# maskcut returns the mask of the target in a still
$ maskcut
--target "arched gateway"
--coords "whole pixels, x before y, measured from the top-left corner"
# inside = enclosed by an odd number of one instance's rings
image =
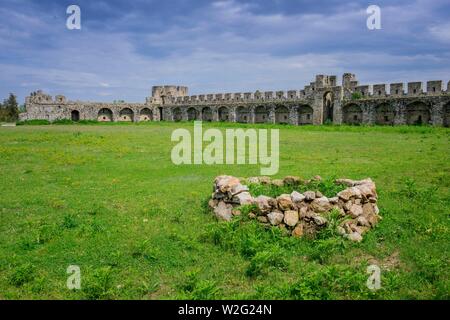
[[[72,110],[71,113],[71,120],[75,122],[78,122],[80,119],[80,112],[77,110]]]

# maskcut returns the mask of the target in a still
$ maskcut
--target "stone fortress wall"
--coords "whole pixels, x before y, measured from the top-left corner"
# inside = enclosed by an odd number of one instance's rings
[[[181,86],[154,86],[150,97],[146,98],[145,103],[103,103],[71,101],[60,95],[52,97],[40,91],[35,92],[26,98],[26,112],[20,115],[21,120],[44,119],[52,121],[64,119],[110,121],[190,121],[194,120],[239,122],[244,123],[282,123],[295,125],[332,123],[337,124],[377,124],[381,125],[424,124],[439,126],[450,126],[450,80],[445,91],[442,81],[428,81],[425,89],[422,82],[408,82],[406,88],[403,83],[394,83],[389,85],[389,93],[386,84],[359,85],[354,74],[346,73],[342,79],[342,85],[338,85],[336,76],[317,75],[315,80],[301,90],[231,93],[188,95],[188,88]]]

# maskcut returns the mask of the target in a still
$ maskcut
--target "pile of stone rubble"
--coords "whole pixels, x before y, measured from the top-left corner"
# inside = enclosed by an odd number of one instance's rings
[[[360,242],[364,234],[377,224],[380,219],[377,203],[377,196],[375,184],[370,178],[359,181],[347,179],[339,179],[334,182],[348,187],[331,198],[327,198],[316,190],[307,191],[303,193],[294,191],[290,194],[282,194],[275,198],[262,195],[255,197],[251,195],[249,189],[245,184],[271,184],[277,186],[289,185],[294,188],[303,184],[308,185],[311,180],[303,181],[297,177],[290,176],[280,180],[272,180],[267,177],[254,177],[246,179],[241,179],[230,176],[220,176],[215,179],[213,193],[209,205],[218,219],[228,221],[237,215],[241,215],[240,207],[246,205],[252,205],[254,209],[248,214],[250,219],[254,219],[267,226],[276,226],[282,229],[287,233],[295,237],[312,236],[322,228],[326,227],[329,222],[330,211],[335,210],[339,213],[339,224],[336,228],[336,232],[350,240]],[[321,180],[318,175],[312,180]]]

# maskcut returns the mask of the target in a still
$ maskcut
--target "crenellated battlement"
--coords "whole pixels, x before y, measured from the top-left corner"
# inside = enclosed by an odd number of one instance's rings
[[[303,88],[299,90],[257,91],[253,92],[221,93],[214,93],[194,95],[188,95],[188,88],[184,86],[153,86],[151,96],[146,99],[146,104],[167,105],[218,103],[251,102],[271,102],[291,100],[303,100],[314,99],[316,92],[320,92],[330,89],[334,91],[339,91],[342,89],[344,98],[351,98],[352,93],[359,93],[361,99],[382,98],[414,97],[427,95],[434,96],[450,93],[450,80],[445,90],[442,80],[427,81],[425,89],[422,82],[410,82],[406,83],[406,92],[404,83],[379,84],[369,85],[360,85],[354,74],[347,73],[343,75],[342,86],[338,86],[336,82],[337,76],[317,75],[316,80]],[[26,104],[62,104],[71,103],[62,95],[56,95],[55,98],[39,90],[26,97]]]
[[[124,102],[114,103],[104,103],[73,101],[67,100],[65,96],[59,95],[53,97],[39,90],[26,97],[27,113],[21,115],[21,119],[47,119],[52,121],[59,119],[96,119],[100,121],[154,121],[162,120],[175,121],[186,120],[225,121],[259,123],[322,124],[326,122],[354,124],[408,124],[421,123],[447,126],[450,121],[450,80],[445,89],[442,80],[427,81],[424,86],[423,82],[361,84],[353,73],[345,73],[342,77],[342,82],[339,86],[336,75],[316,75],[314,81],[298,89],[247,92],[205,93],[193,95],[188,95],[188,87],[171,85],[153,86],[149,97],[142,103],[133,104]]]
[[[317,75],[315,81],[306,86],[302,89],[298,90],[259,91],[243,93],[225,93],[205,94],[186,96],[181,95],[167,99],[166,103],[170,105],[183,105],[187,104],[191,105],[202,104],[218,104],[240,102],[249,103],[305,100],[314,99],[316,92],[320,93],[327,90],[338,91],[342,90],[342,94],[343,98],[351,99],[353,93],[359,93],[361,99],[411,97],[427,95],[435,96],[450,93],[450,80],[446,90],[443,89],[443,81],[428,81],[426,84],[426,91],[423,90],[423,83],[419,82],[408,82],[406,85],[407,91],[404,90],[405,84],[403,83],[360,85],[354,74],[347,73],[343,75],[342,86],[338,86],[336,80],[337,76]]]

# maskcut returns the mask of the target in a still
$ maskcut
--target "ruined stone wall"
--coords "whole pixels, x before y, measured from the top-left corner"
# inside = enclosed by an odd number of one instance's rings
[[[414,124],[449,125],[450,101],[450,81],[445,91],[442,81],[427,81],[425,92],[421,82],[408,82],[406,92],[402,83],[366,85],[360,85],[353,74],[347,73],[343,75],[342,86],[337,85],[336,76],[317,75],[315,80],[301,90],[296,90],[214,94],[188,95],[188,88],[181,86],[153,86],[151,97],[146,98],[146,102],[141,104],[121,103],[117,104],[69,101],[63,96],[52,97],[40,91],[31,94],[26,101],[27,113],[21,115],[21,120],[44,119],[52,121],[62,119],[77,119],[77,115],[72,113],[79,113],[79,120],[124,121],[190,121],[194,120],[239,122],[248,123],[283,123],[295,125],[334,123],[335,124],[369,124],[389,125]]]
[[[359,242],[363,240],[363,235],[376,225],[381,218],[377,204],[378,200],[375,183],[370,179],[355,181],[348,179],[338,179],[334,183],[342,186],[342,190],[329,198],[317,190],[317,184],[323,180],[318,176],[308,181],[304,181],[298,177],[290,176],[286,177],[282,180],[277,179],[273,180],[268,177],[253,177],[246,179],[229,176],[220,176],[215,178],[212,196],[208,204],[219,220],[231,221],[234,216],[241,216],[243,208],[247,207],[248,217],[242,217],[256,220],[267,227],[278,227],[286,233],[295,237],[313,237],[322,229],[328,227],[336,230],[331,230],[350,240]],[[264,185],[274,187],[288,187],[293,191],[289,194],[280,194],[275,197],[260,195],[255,197],[251,194],[249,186]],[[310,190],[302,193],[298,192],[302,187]]]
[[[301,90],[254,92],[256,93],[235,93],[182,96],[170,99],[164,106],[167,111],[167,119],[173,121],[189,121],[193,120],[214,121],[226,121],[252,123],[288,123],[293,125],[314,124],[318,125],[329,122],[336,124],[367,124],[390,125],[413,124],[448,125],[450,108],[450,82],[444,91],[442,81],[428,81],[426,91],[423,90],[421,82],[408,82],[406,92],[402,83],[389,84],[389,93],[387,84],[365,85],[359,85],[354,74],[344,74],[341,87],[336,85],[336,76],[316,75],[316,81],[312,82]],[[327,101],[332,102],[327,106]]]
[[[104,122],[113,121],[127,121],[131,122],[148,121],[160,121],[158,108],[154,105],[149,104],[129,103],[101,103],[91,102],[69,101],[63,96],[56,96],[55,99],[39,91],[26,98],[26,113],[20,114],[20,121],[39,119],[51,121],[63,120],[65,119],[77,121],[82,120],[96,120]]]

